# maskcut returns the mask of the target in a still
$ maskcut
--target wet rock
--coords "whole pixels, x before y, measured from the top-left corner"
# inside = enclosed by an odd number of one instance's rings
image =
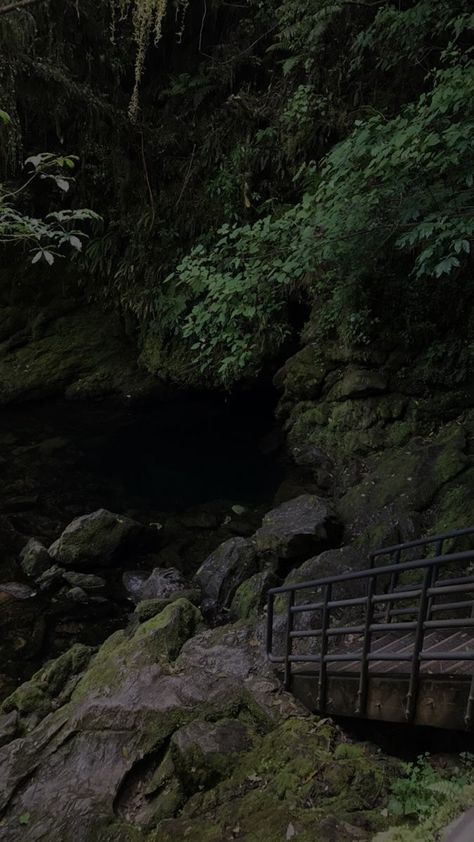
[[[425,511],[433,502],[440,491],[444,486],[461,476],[469,464],[466,452],[466,433],[457,423],[448,426],[435,437],[428,439],[414,439],[406,447],[389,450],[378,456],[372,457],[368,463],[366,474],[360,483],[354,486],[343,496],[338,505],[339,512],[346,523],[350,523],[353,534],[359,534],[375,521],[379,521],[385,518],[395,523],[406,518],[408,513]]]
[[[39,540],[31,538],[22,551],[20,555],[20,561],[24,574],[31,578],[35,578],[45,572],[51,565],[51,558],[47,550]]]
[[[291,571],[284,581],[285,585],[302,583],[363,569],[368,566],[367,556],[351,546],[345,546],[341,548],[329,550],[309,559],[297,568]],[[360,595],[364,592],[365,583],[360,581],[356,583],[350,581],[333,586],[333,598],[347,598]],[[295,600],[296,604],[307,602],[320,602],[322,595],[321,588],[312,590],[308,589],[295,593]],[[295,615],[295,629],[303,629],[312,625],[316,627],[320,620],[320,613],[314,614],[304,614]],[[282,611],[286,609],[287,599],[286,594],[275,598],[275,611]],[[359,607],[352,616],[347,608],[344,612],[344,621],[350,617],[355,621],[358,617]],[[349,621],[343,624],[350,625]]]
[[[201,594],[200,590],[196,589],[188,589],[180,592],[170,594],[170,596],[163,598],[146,599],[139,602],[136,607],[134,613],[138,618],[139,622],[143,622],[155,616],[178,598],[184,598],[196,605],[200,602]]]
[[[19,719],[23,730],[28,730],[37,725],[54,707],[65,702],[69,697],[76,683],[75,678],[86,666],[94,652],[92,648],[80,644],[76,644],[56,659],[48,663],[28,681],[24,683],[5,699],[1,708],[3,712]]]
[[[66,566],[86,566],[95,564],[105,566],[113,563],[133,536],[137,535],[141,529],[141,525],[135,521],[127,517],[115,514],[104,509],[100,509],[95,512],[77,518],[68,525],[58,540],[53,543],[49,549],[49,553],[57,562]]]
[[[231,613],[234,618],[249,619],[252,617],[256,617],[265,604],[268,590],[280,584],[280,581],[270,566],[264,570],[255,574],[243,582],[237,590],[232,601],[231,608]]]
[[[142,590],[145,583],[149,578],[150,575],[148,571],[125,571],[122,576],[122,582],[127,594],[135,603],[142,599]]]
[[[18,713],[14,710],[7,714],[0,715],[0,747],[11,741],[17,732],[18,724]]]
[[[53,565],[46,570],[46,571],[36,578],[35,582],[40,591],[48,591],[63,580],[64,569],[58,565]]]
[[[370,807],[379,808],[386,796],[386,760],[365,747],[345,746],[328,719],[321,722],[306,713],[291,696],[281,691],[265,659],[261,639],[252,627],[239,624],[196,634],[200,620],[196,608],[184,600],[177,600],[156,617],[133,630],[120,631],[108,639],[83,673],[67,703],[49,714],[28,735],[14,740],[0,750],[2,829],[10,842],[24,842],[25,830],[17,818],[27,813],[31,816],[28,831],[31,840],[43,838],[51,842],[130,842],[134,840],[169,842],[190,837],[218,842],[228,837],[228,829],[239,827],[242,838],[265,840],[285,838],[290,812],[295,828],[301,822],[316,842],[323,842],[325,836],[318,831],[322,815],[343,813],[348,822]],[[206,789],[192,794],[182,785],[191,771],[189,751],[198,759]],[[231,747],[232,769],[220,749]]]
[[[9,602],[12,600],[25,600],[30,599],[36,596],[36,591],[27,585],[22,583],[14,582],[5,582],[0,584],[0,603],[5,602]]]
[[[167,569],[155,568],[150,575],[144,571],[128,571],[123,574],[123,584],[130,598],[136,603],[146,600],[164,600],[168,599],[172,596],[176,598],[178,596],[189,588],[181,572],[175,568],[165,568]]]
[[[239,537],[234,537],[221,544],[204,562],[195,575],[195,579],[199,586],[210,610],[217,610],[229,606],[233,596],[239,585],[246,579],[257,571],[259,563],[253,541]]]
[[[65,592],[65,598],[71,600],[72,602],[85,603],[89,602],[89,598],[86,592],[80,587],[77,586],[70,589]]]
[[[237,755],[252,748],[254,741],[251,729],[239,720],[225,719],[215,723],[197,719],[176,731],[171,740],[171,753],[175,770],[186,792],[191,793],[207,787],[228,776],[232,772]]]
[[[148,579],[144,584],[141,593],[142,599],[148,599],[165,598],[178,593],[187,589],[187,584],[181,572],[174,567],[164,569],[155,568]]]
[[[262,526],[255,534],[257,552],[261,555],[283,560],[291,560],[301,558],[315,552],[324,550],[337,543],[340,533],[340,527],[334,512],[327,501],[314,495],[304,494],[279,506],[265,515]]]
[[[103,593],[106,587],[106,581],[101,577],[91,574],[80,573],[65,570],[63,574],[63,580],[73,587],[78,587],[87,593],[94,594]]]

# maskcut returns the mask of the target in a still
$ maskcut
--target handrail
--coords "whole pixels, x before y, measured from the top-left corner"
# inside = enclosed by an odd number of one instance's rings
[[[452,565],[465,565],[474,559],[474,549],[446,554],[439,552],[433,557],[404,562],[400,560],[403,549],[436,544],[439,551],[445,539],[474,533],[474,526],[379,550],[370,555],[371,560],[393,552],[397,552],[397,562],[272,588],[268,592],[267,625],[267,656],[270,662],[284,664],[285,686],[291,687],[293,663],[309,663],[319,665],[317,708],[323,713],[327,706],[328,664],[340,662],[359,663],[359,683],[355,715],[364,716],[367,708],[368,686],[371,662],[411,662],[405,708],[406,720],[411,721],[415,716],[422,661],[474,661],[474,636],[471,650],[459,652],[431,652],[424,649],[425,633],[445,630],[472,629],[474,625],[474,575],[460,575],[460,571],[450,578],[438,578],[438,573]],[[285,646],[282,656],[273,654],[274,599],[282,595],[287,596]],[[390,631],[408,634],[410,654],[372,648],[373,635]],[[351,622],[331,627],[332,611],[360,607],[365,616],[357,623]],[[329,650],[329,643],[349,634],[359,635],[359,651],[334,652]],[[366,584],[366,595],[335,598],[334,586],[353,582]],[[294,629],[295,616],[317,612],[319,627],[312,629]],[[293,643],[305,641],[319,641],[319,652],[293,652]],[[474,673],[465,714],[465,726],[470,728],[474,707]],[[422,579],[398,590],[397,585],[401,574],[416,571]],[[320,599],[296,604],[296,593],[316,590],[321,591]],[[381,584],[386,591],[388,578],[388,592],[377,593],[377,586]],[[469,610],[469,617],[459,617],[459,611]],[[408,614],[408,620],[402,621],[393,618]],[[402,601],[408,602],[408,607],[396,608]],[[384,605],[384,620],[377,619]],[[442,613],[443,619],[433,617]]]
[[[461,537],[470,534],[474,534],[474,526],[466,528],[442,533],[390,546],[377,549],[369,554],[369,558],[375,558],[376,556],[392,554],[399,550],[411,549],[420,546],[424,546],[457,537]]]
[[[370,568],[359,571],[353,571],[346,573],[304,582],[285,585],[273,588],[268,591],[268,594],[276,594],[321,587],[327,584],[338,583],[349,581],[361,578],[369,578],[373,576],[385,575],[395,571],[403,572],[426,567],[432,567],[445,563],[453,563],[471,560],[474,560],[474,549],[462,552],[422,559],[412,561],[394,565],[386,565],[375,568]]]

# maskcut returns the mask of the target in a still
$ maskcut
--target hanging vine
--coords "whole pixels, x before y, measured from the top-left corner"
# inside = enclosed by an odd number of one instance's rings
[[[162,25],[167,9],[167,0],[110,0],[111,4],[112,24],[112,41],[114,37],[117,13],[121,21],[125,19],[131,14],[132,19],[134,39],[136,44],[136,50],[134,72],[134,87],[129,105],[129,115],[132,122],[136,122],[139,111],[139,97],[140,85],[144,70],[147,48],[152,37],[156,47],[162,35]]]

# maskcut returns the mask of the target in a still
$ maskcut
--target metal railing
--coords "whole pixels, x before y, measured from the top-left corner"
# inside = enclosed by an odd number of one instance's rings
[[[428,651],[424,646],[426,632],[474,630],[474,577],[467,569],[470,563],[474,563],[474,549],[404,562],[400,559],[404,550],[432,545],[441,550],[446,539],[474,533],[473,527],[379,550],[370,555],[370,566],[367,570],[350,572],[305,582],[273,588],[268,592],[267,626],[267,657],[273,663],[283,665],[285,687],[291,688],[292,664],[309,664],[317,671],[318,683],[317,710],[326,711],[327,697],[328,665],[341,662],[358,664],[358,683],[356,716],[366,716],[370,663],[375,662],[410,662],[405,709],[406,721],[412,721],[415,714],[422,662],[474,662],[474,634],[469,651]],[[383,651],[373,646],[374,635],[389,632],[400,632],[412,634],[411,651]],[[286,596],[286,621],[284,635],[283,653],[277,656],[273,651],[274,621],[274,600]],[[471,727],[474,708],[474,665],[464,720],[467,728]],[[358,645],[358,651],[339,651],[334,642],[353,634]],[[359,623],[331,625],[336,618],[340,622],[347,609],[361,611]],[[320,639],[319,651],[294,652],[294,645]],[[394,554],[398,555],[395,563],[375,567],[375,558]],[[312,622],[316,620],[316,627],[295,628],[295,620],[306,616]],[[361,595],[337,595],[336,590],[345,585]],[[297,598],[306,594],[317,591],[316,601],[297,602]],[[401,575],[416,580],[399,585]],[[443,573],[451,574],[443,579]],[[405,607],[397,607],[405,602]],[[395,619],[404,616],[405,620]]]

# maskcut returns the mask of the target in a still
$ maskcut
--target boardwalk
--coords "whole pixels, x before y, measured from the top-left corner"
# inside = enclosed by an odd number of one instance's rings
[[[474,550],[443,554],[443,545],[449,538],[474,535],[473,528],[391,547],[373,553],[367,570],[272,589],[269,593],[267,643],[268,657],[282,673],[284,682],[310,709],[324,713],[458,729],[472,729],[474,712],[474,575],[470,572],[474,559]],[[275,599],[285,600],[285,620],[282,640],[274,642],[280,615],[275,614]],[[435,555],[405,561],[404,553],[425,554],[430,549]]]

